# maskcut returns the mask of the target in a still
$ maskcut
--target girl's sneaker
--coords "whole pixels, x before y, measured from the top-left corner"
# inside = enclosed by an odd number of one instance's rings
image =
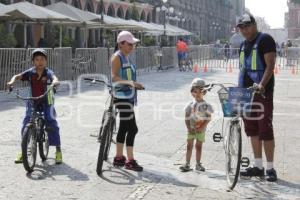
[[[203,171],[204,173],[205,169],[202,165],[203,164],[199,163],[195,165],[197,166],[194,168],[198,171]]]
[[[183,165],[178,168],[183,172],[187,172],[193,169],[190,168],[190,164],[187,163]]]
[[[136,160],[130,160],[126,162],[125,167],[126,169],[136,171],[138,172],[143,171],[143,167],[138,164]]]
[[[120,156],[122,157],[115,157],[113,163],[114,167],[124,167],[126,161],[126,157],[124,156]]]

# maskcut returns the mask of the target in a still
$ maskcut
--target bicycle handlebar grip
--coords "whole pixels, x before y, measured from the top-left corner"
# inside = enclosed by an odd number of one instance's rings
[[[14,88],[13,84],[12,86],[11,84],[9,87],[9,92],[12,92]]]

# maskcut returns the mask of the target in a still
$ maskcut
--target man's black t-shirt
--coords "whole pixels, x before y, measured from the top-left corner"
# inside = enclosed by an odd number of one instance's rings
[[[266,63],[264,59],[264,54],[272,52],[275,52],[276,54],[276,44],[274,40],[270,35],[266,34],[265,33],[262,37],[260,42],[259,43],[257,48],[258,52],[259,55],[262,60],[263,63],[266,67]],[[251,53],[253,47],[257,38],[256,38],[252,41],[245,41],[245,50],[244,48],[245,53],[245,57],[249,56]],[[275,80],[274,79],[274,75],[273,75],[268,83],[265,88],[266,90],[266,92],[273,92],[274,88],[274,84]],[[244,79],[244,83],[245,87],[251,87],[253,84],[254,83],[250,77],[246,74]]]

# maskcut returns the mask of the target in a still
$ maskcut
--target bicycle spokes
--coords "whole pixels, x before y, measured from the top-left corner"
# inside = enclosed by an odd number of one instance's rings
[[[227,180],[229,188],[232,189],[234,188],[237,182],[239,174],[241,158],[241,135],[239,127],[235,125],[233,125],[230,129],[230,131],[226,139],[226,168]]]
[[[35,134],[34,134],[31,132],[30,136],[28,138],[27,145],[28,143],[27,148],[27,155],[28,165],[31,166],[33,165],[35,161],[35,157],[34,157],[36,153],[36,141]]]

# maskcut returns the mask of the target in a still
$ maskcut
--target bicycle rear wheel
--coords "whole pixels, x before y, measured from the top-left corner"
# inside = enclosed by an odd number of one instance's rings
[[[103,122],[102,129],[101,138],[99,151],[98,155],[96,171],[98,175],[101,175],[102,173],[103,161],[107,159],[107,158],[105,155],[105,151],[108,147],[107,146],[110,140],[109,139],[110,135],[112,134],[110,129],[111,119],[108,114],[105,117],[104,124]]]
[[[33,171],[36,161],[37,147],[36,134],[35,129],[30,125],[28,125],[24,128],[22,142],[21,147],[22,145],[22,153],[23,165],[26,171],[30,172],[29,173]]]
[[[226,147],[225,145],[226,151],[226,173],[228,186],[230,190],[233,190],[238,180],[240,170],[241,156],[241,149],[242,145],[241,130],[240,126],[237,122],[236,124],[231,124],[229,133],[228,134],[226,141]]]

